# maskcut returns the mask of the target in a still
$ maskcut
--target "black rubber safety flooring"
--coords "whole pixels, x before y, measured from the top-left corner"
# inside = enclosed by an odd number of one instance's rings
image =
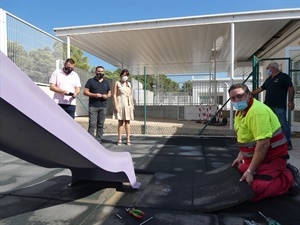
[[[294,197],[286,195],[270,198],[254,203],[247,201],[251,196],[251,192],[248,186],[243,182],[238,181],[239,175],[237,170],[229,166],[238,153],[234,139],[222,137],[171,137],[131,136],[132,145],[116,146],[117,137],[113,135],[104,135],[103,146],[112,151],[129,151],[132,156],[137,178],[143,184],[139,190],[134,190],[123,184],[111,182],[99,182],[83,181],[73,186],[68,186],[71,180],[71,173],[63,169],[47,169],[28,163],[9,155],[1,153],[0,212],[0,225],[20,224],[24,225],[35,224],[68,224],[137,225],[153,217],[144,225],[171,224],[181,225],[190,224],[221,225],[235,225],[244,224],[244,219],[252,220],[263,225],[267,224],[257,211],[263,212],[267,216],[274,218],[283,225],[300,225],[300,196]],[[132,217],[124,209],[129,207],[136,207],[142,209],[146,215],[140,220]],[[116,214],[120,215],[122,219],[118,218]]]
[[[240,174],[236,168],[232,168],[229,164],[212,171],[203,173],[184,172],[164,173],[156,173],[151,181],[144,190],[142,195],[136,204],[137,207],[143,207],[167,209],[186,211],[211,212],[226,208],[248,200],[253,197],[253,193],[247,182],[239,182]]]

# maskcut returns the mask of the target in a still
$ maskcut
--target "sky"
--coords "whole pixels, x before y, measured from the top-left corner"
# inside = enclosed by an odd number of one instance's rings
[[[169,18],[229,13],[277,9],[300,8],[300,0],[74,0],[70,1],[64,0],[0,0],[0,8],[12,14],[42,30],[54,36],[55,36],[54,28],[111,23]],[[102,65],[107,69],[115,70],[113,66],[86,53],[89,59],[89,64],[92,66]]]

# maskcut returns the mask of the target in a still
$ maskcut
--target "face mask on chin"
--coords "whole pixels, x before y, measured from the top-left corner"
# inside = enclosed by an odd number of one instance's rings
[[[73,71],[73,68],[65,67],[63,69],[64,73],[69,74]]]

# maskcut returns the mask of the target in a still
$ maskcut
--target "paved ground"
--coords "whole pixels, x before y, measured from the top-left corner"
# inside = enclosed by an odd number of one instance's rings
[[[136,134],[159,135],[199,135],[200,131],[202,135],[228,136],[234,136],[234,130],[230,128],[229,121],[226,126],[214,126],[208,125],[203,122],[186,120],[163,119],[153,118],[147,118],[147,121],[145,123],[144,118],[135,118],[135,120],[131,121],[131,134]],[[109,134],[115,134],[118,129],[118,120],[107,117],[105,121],[104,129],[104,133]],[[86,129],[88,128],[88,117],[76,117],[76,121]]]
[[[129,151],[132,156],[138,180],[143,184],[139,190],[133,190],[127,183],[97,182],[81,182],[72,187],[68,186],[71,180],[71,175],[68,169],[55,168],[50,169],[36,166],[0,151],[1,162],[0,173],[0,225],[30,225],[60,225],[64,224],[85,225],[89,224],[98,225],[137,225],[143,223],[147,225],[171,224],[180,225],[196,224],[219,225],[235,225],[244,224],[244,219],[253,220],[262,224],[267,224],[258,213],[259,210],[268,216],[275,218],[283,225],[293,225],[300,224],[300,196],[294,197],[285,195],[267,199],[257,203],[251,203],[247,201],[251,194],[248,187],[234,183],[237,175],[228,166],[237,153],[237,149],[232,138],[224,137],[174,136],[155,136],[133,135],[131,146],[124,145],[120,146],[115,145],[117,139],[116,135],[105,135],[103,146],[112,151]],[[293,139],[294,149],[289,152],[291,157],[290,162],[300,169],[300,139]],[[130,216],[124,209],[128,207],[136,207],[142,209],[145,213],[144,217],[139,220]],[[236,185],[236,189],[231,185]]]

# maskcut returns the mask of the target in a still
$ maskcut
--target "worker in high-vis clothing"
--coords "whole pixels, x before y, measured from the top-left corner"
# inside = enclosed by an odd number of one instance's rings
[[[232,166],[237,166],[241,174],[240,181],[246,181],[251,187],[254,193],[254,197],[250,201],[258,201],[262,199],[287,193],[294,195],[298,194],[300,189],[300,183],[299,172],[297,168],[287,163],[289,158],[287,141],[282,131],[280,123],[277,117],[269,107],[253,98],[248,88],[245,84],[233,84],[228,90],[232,106],[236,109],[234,121],[234,128],[237,134],[237,143],[240,151],[236,159],[233,161]]]

